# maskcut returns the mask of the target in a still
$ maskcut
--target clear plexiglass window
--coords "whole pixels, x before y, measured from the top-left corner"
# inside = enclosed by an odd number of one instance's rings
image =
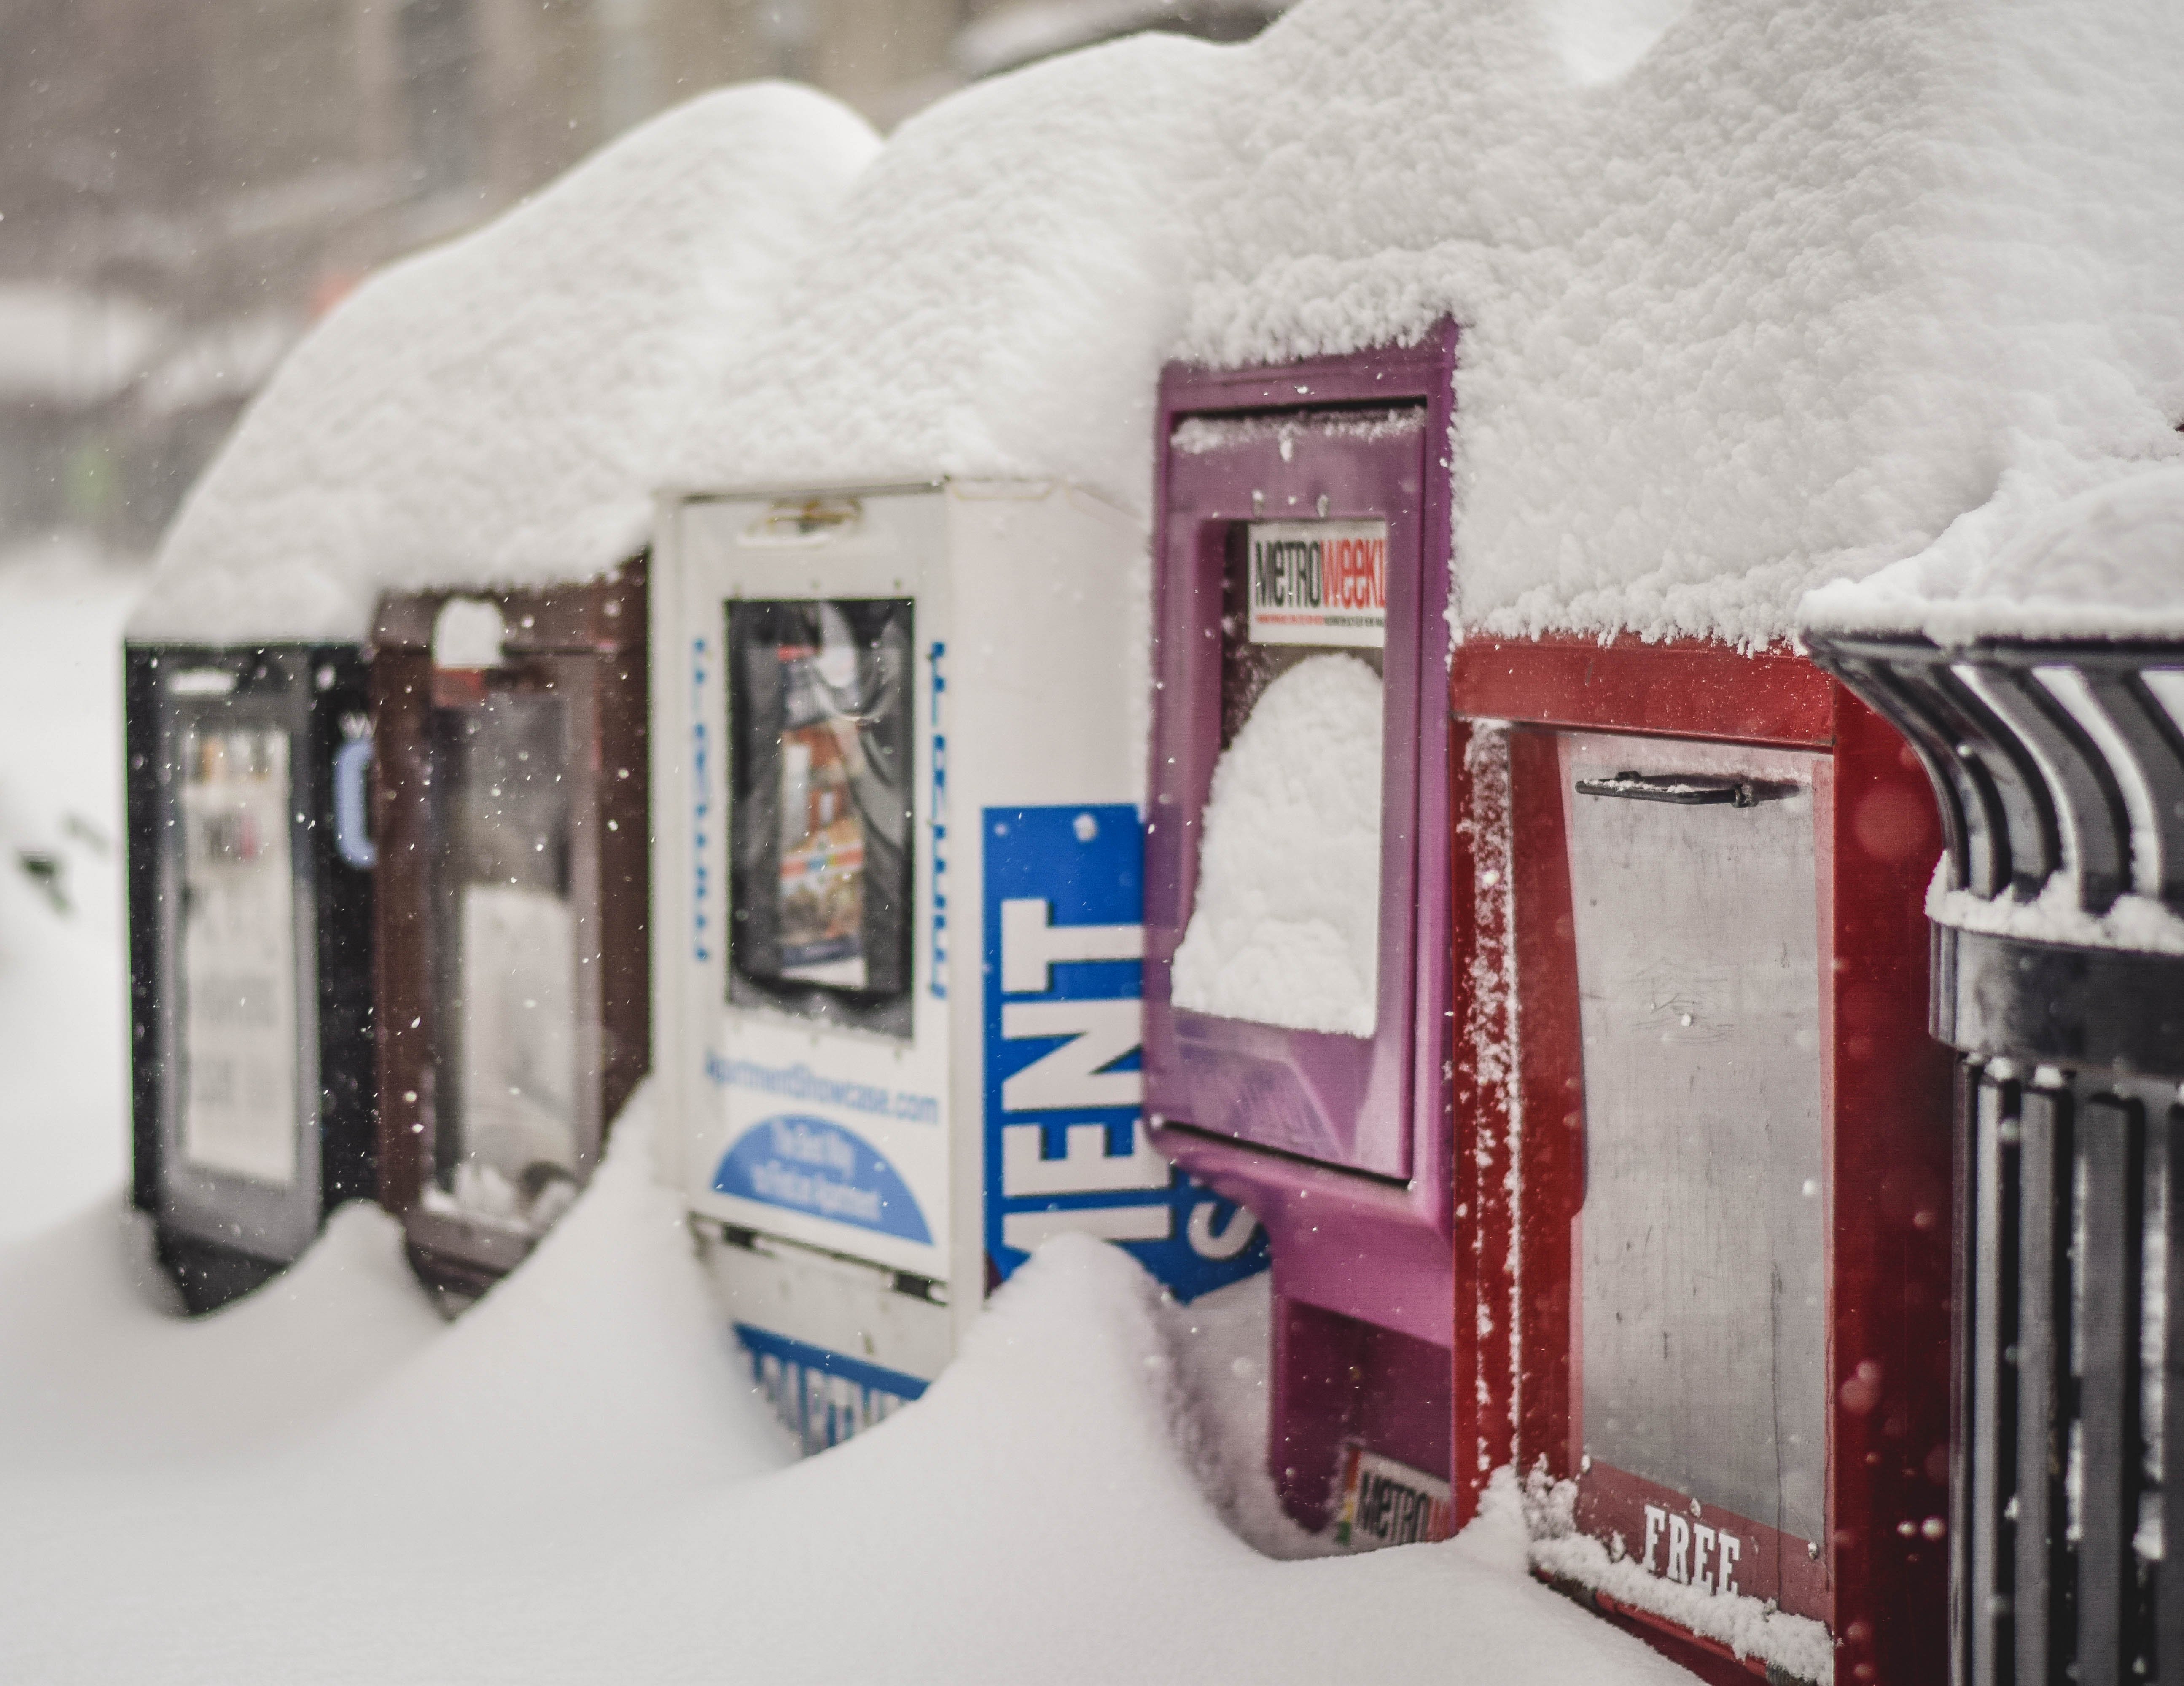
[[[727,606],[732,782],[730,1000],[907,1037],[911,1031],[912,605],[907,599],[738,602]]]
[[[571,801],[566,702],[552,698],[493,694],[476,706],[436,711],[433,767],[437,787],[435,905],[439,1027],[435,1118],[436,1173],[426,1206],[534,1232],[544,1229],[576,1197],[581,1171],[577,924],[570,884]]]
[[[293,1186],[298,1171],[296,893],[289,819],[291,779],[289,734],[276,726],[185,725],[179,746],[183,900],[180,937],[182,1013],[180,1143],[182,1157],[196,1167],[283,1188]]]
[[[1222,747],[1204,817],[1199,876],[1192,915],[1173,966],[1173,1002],[1185,1010],[1291,1028],[1370,1037],[1377,1025],[1384,710],[1384,682],[1388,524],[1378,520],[1241,522],[1229,531],[1225,559],[1221,631]]]

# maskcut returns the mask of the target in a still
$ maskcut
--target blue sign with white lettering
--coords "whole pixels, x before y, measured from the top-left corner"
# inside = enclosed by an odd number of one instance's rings
[[[712,1182],[716,1192],[779,1206],[922,1244],[932,1241],[928,1226],[915,1199],[893,1163],[857,1134],[827,1119],[784,1113],[763,1120],[746,1131],[722,1159]]]
[[[1177,1172],[1150,1143],[1143,1120],[1141,1058],[1143,829],[1135,809],[1120,804],[983,810],[985,1247],[999,1275],[1009,1276],[1044,1238],[1067,1229],[1122,1244],[1185,1300],[1266,1267],[1266,1239],[1251,1214]]]

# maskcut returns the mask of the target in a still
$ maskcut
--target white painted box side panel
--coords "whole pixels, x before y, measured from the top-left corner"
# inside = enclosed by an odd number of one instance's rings
[[[980,1216],[961,1227],[956,1243],[958,1280],[983,1282],[994,1222],[989,1210],[989,1016],[983,1010],[989,949],[984,890],[989,810],[1122,804],[1141,809],[1145,749],[1143,685],[1150,637],[1143,532],[1136,522],[1102,502],[1061,485],[1002,488],[950,486],[950,560],[965,633],[950,650],[950,797],[953,818],[950,922],[956,981],[953,1092],[961,1120],[954,1187],[959,1209]],[[1037,1240],[1063,1227],[1094,1229],[1148,1215],[1145,1212],[1043,1214]],[[959,1335],[976,1316],[982,1294],[958,1295],[954,1308]]]

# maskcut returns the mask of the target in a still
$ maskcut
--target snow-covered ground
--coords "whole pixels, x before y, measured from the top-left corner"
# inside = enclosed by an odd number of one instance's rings
[[[722,1338],[672,1198],[647,1177],[649,1098],[641,1090],[601,1176],[527,1266],[456,1324],[443,1325],[406,1272],[397,1226],[370,1207],[346,1207],[303,1264],[258,1294],[195,1322],[166,1310],[138,1227],[122,1213],[126,1115],[119,873],[79,832],[119,830],[118,626],[139,575],[59,548],[0,565],[0,821],[8,827],[0,910],[0,1679],[30,1681],[1300,1680],[1387,1675],[1502,1686],[1669,1682],[1690,1677],[1526,1577],[1521,1522],[1504,1511],[1446,1544],[1321,1559],[1279,1519],[1257,1462],[1265,1411],[1265,1279],[1190,1307],[1166,1305],[1124,1254],[1076,1237],[1053,1244],[998,1298],[961,1361],[924,1399],[848,1447],[799,1463]],[[63,854],[72,913],[54,911],[12,862],[18,847]]]
[[[125,932],[121,904],[120,632],[123,618],[145,579],[142,566],[110,561],[82,543],[56,540],[0,554],[0,1243],[43,1226],[113,1188],[127,1173]],[[46,882],[25,871],[23,857],[56,863],[58,876]]]

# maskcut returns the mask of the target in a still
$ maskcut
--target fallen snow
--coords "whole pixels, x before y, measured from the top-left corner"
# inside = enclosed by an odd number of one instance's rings
[[[1382,681],[1363,660],[1347,655],[1317,655],[1298,664],[1270,683],[1215,768],[1205,815],[1195,909],[1173,963],[1173,1003],[1192,1010],[1291,1028],[1371,1036],[1377,1000],[1383,708]]]
[[[128,1167],[126,938],[122,899],[121,624],[145,577],[140,563],[107,556],[82,541],[55,538],[0,554],[0,1243],[45,1224],[114,1186]],[[57,863],[58,906],[21,869],[25,854]]]
[[[1577,1484],[1567,1481],[1552,1483],[1537,1472],[1527,1481],[1521,1501],[1530,1537],[1529,1560],[1535,1568],[1558,1582],[1604,1594],[1627,1606],[1666,1617],[1695,1633],[1727,1645],[1737,1658],[1755,1658],[1799,1681],[1828,1683],[1835,1679],[1833,1639],[1819,1621],[1781,1611],[1774,1603],[1746,1594],[1672,1582],[1576,1529]],[[1505,1471],[1496,1477],[1513,1496],[1517,1484]]]
[[[1989,898],[1948,887],[1948,861],[1939,862],[1925,904],[1926,915],[1937,925],[2025,941],[2078,947],[2121,949],[2146,953],[2184,954],[2184,919],[2156,899],[2133,893],[2119,897],[2105,913],[2095,915],[2081,906],[2078,885],[2070,873],[2059,871],[2033,899],[2022,902],[2009,893]]]
[[[1947,646],[1985,637],[2063,638],[2092,637],[2184,640],[2184,466],[2128,470],[2030,519],[2020,536],[1994,545],[1947,545],[1884,571],[1858,586],[1816,591],[1804,605],[1805,622],[1817,628],[1920,635]]]
[[[845,108],[806,88],[759,83],[703,96],[624,136],[538,195],[474,234],[395,265],[359,288],[284,364],[187,500],[161,548],[156,581],[130,625],[138,642],[360,641],[379,593],[445,583],[534,584],[599,576],[648,542],[651,501],[679,446],[765,317],[786,265],[878,145],[868,126]]]
[[[963,90],[903,123],[793,268],[780,316],[689,437],[674,477],[683,485],[794,486],[958,477],[1068,480],[1141,515],[1149,508],[1158,371],[1181,324],[1194,187],[1209,168],[1207,117],[1224,84],[1247,68],[1246,50],[1150,34],[1055,58]]]
[[[1522,1523],[1504,1503],[1454,1543],[1286,1563],[1254,1550],[1229,1525],[1257,1526],[1293,1555],[1313,1549],[1279,1518],[1256,1456],[1263,1427],[1266,1286],[1257,1278],[1189,1307],[1174,1305],[1122,1251],[1074,1235],[1051,1243],[1002,1290],[956,1363],[922,1399],[848,1445],[800,1464],[724,1342],[673,1196],[648,1179],[649,1096],[639,1092],[593,1184],[526,1266],[449,1327],[408,1280],[392,1221],[350,1207],[304,1262],[270,1288],[194,1323],[160,1317],[136,1300],[115,1221],[95,1212],[0,1256],[0,1473],[10,1519],[0,1542],[0,1670],[12,1678],[333,1681],[788,1679],[1139,1681],[1334,1678],[1369,1646],[1377,1669],[1507,1686],[1668,1682],[1689,1677],[1529,1578]]]
[[[1909,564],[1914,587],[1940,596],[2062,498],[2136,467],[2184,459],[2184,16],[2153,1],[1941,0],[1786,9],[1765,0],[1306,0],[1249,44],[1142,36],[1051,59],[965,90],[906,121],[880,152],[846,114],[780,87],[716,94],[638,132],[497,226],[368,286],[289,361],[177,526],[142,630],[292,636],[355,628],[381,585],[601,570],[642,539],[649,483],[748,487],[995,476],[1069,479],[1140,514],[1150,509],[1155,380],[1171,355],[1231,364],[1413,339],[1444,315],[1463,327],[1454,439],[1456,617],[1468,627],[1774,640],[1789,636],[1807,591]],[[1828,590],[1811,612],[1841,620],[1858,598]]]
[[[1379,0],[1309,0],[1253,44],[1211,117],[1228,155],[1206,175],[1186,349],[1228,364],[1413,337],[1443,314],[1462,324],[1455,445],[1457,611],[1463,623],[1509,634],[1561,628],[1762,641],[1786,636],[1805,589],[1925,553],[1992,549],[2051,503],[2125,464],[2176,460],[2184,392],[2184,16],[2149,0],[2074,8],[2048,0],[1938,0],[1785,8],[1770,0],[1386,5]]]
[[[337,1211],[321,1238],[297,1266],[265,1289],[216,1316],[191,1322],[152,1255],[149,1226],[109,1194],[48,1229],[0,1247],[0,1438],[8,1450],[0,1465],[31,1465],[45,1477],[99,1476],[162,1483],[181,1465],[257,1453],[343,1413],[360,1390],[433,1339],[441,1321],[408,1273],[398,1223],[377,1208],[353,1204]]]

